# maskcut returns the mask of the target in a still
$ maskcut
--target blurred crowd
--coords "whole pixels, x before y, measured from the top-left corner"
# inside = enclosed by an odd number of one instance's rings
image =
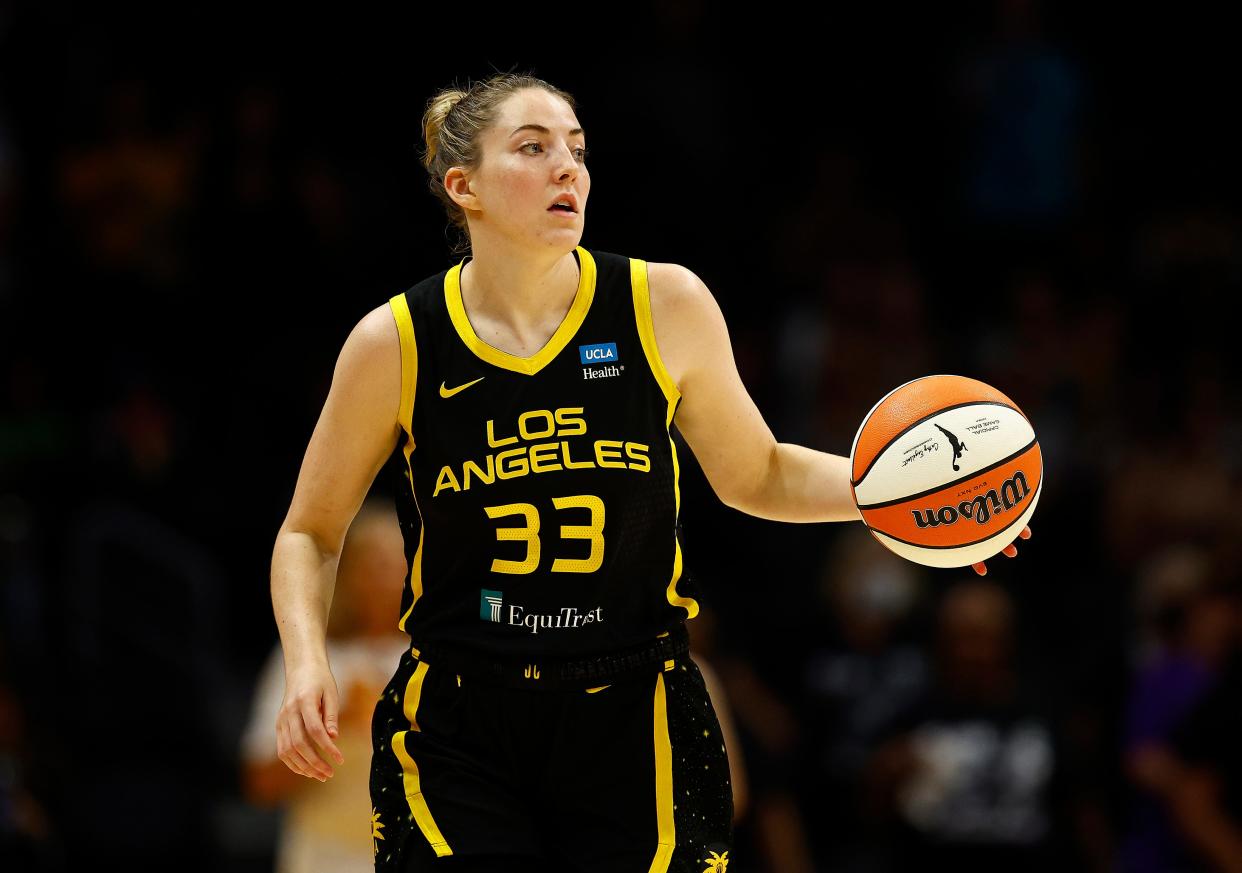
[[[685,558],[705,609],[690,626],[742,774],[734,868],[772,873],[883,873],[912,869],[1162,872],[1242,870],[1242,512],[1242,382],[1227,309],[1242,287],[1242,223],[1233,140],[1213,140],[1211,83],[1183,76],[1163,91],[1142,50],[1103,48],[1104,26],[1010,0],[975,6],[971,17],[884,34],[886,54],[850,33],[754,21],[751,39],[781,38],[789,62],[778,88],[736,61],[700,4],[660,4],[643,47],[600,48],[590,65],[544,64],[534,71],[577,96],[595,162],[584,246],[691,267],[713,290],[726,314],[741,375],[779,440],[846,455],[861,418],[892,387],[927,373],[964,373],[996,386],[1023,408],[1041,442],[1047,483],[1017,558],[991,558],[988,575],[925,568],[891,556],[858,525],[789,525],[755,519],[722,506],[680,440]],[[334,805],[362,805],[346,852],[369,851],[365,791],[293,778],[276,760],[270,726],[283,684],[268,586],[270,553],[345,334],[368,309],[450,263],[441,209],[427,193],[415,155],[422,100],[455,77],[487,75],[454,59],[390,60],[386,85],[331,69],[239,65],[207,79],[112,60],[81,23],[40,95],[9,74],[36,62],[21,13],[0,6],[0,375],[0,866],[14,870],[75,870],[79,855],[133,869],[308,871],[294,857],[338,851],[296,841],[308,831],[331,843]],[[383,477],[356,523],[334,610],[333,663],[361,742],[372,696],[396,666],[395,612],[357,610],[366,585],[400,581],[404,563]],[[1213,71],[1151,21],[1146,36],[1184,50],[1190,70]]]

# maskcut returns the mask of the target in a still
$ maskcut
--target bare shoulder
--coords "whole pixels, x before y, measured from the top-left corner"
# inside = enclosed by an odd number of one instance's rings
[[[352,328],[338,355],[328,394],[308,445],[284,528],[308,532],[327,547],[339,552],[344,535],[375,478],[394,448],[400,431],[401,377],[401,339],[387,302],[366,313]]]
[[[651,262],[648,266],[648,279],[653,309],[658,306],[662,308],[677,308],[692,307],[714,301],[708,288],[698,275],[688,268],[680,264]]]
[[[400,335],[390,305],[386,302],[375,307],[360,318],[344,341],[337,360],[333,377],[333,393],[348,404],[363,405],[384,419],[395,422],[400,404],[402,355]]]
[[[390,305],[386,302],[375,307],[360,318],[350,331],[341,348],[336,365],[336,378],[354,379],[365,378],[371,382],[385,382],[395,375],[399,380],[401,360],[401,342],[399,332]]]
[[[346,346],[353,345],[361,352],[378,353],[382,354],[386,351],[400,350],[400,336],[390,304],[385,301],[366,313],[355,325],[346,341]]]
[[[707,347],[727,335],[721,310],[710,289],[696,273],[679,263],[648,263],[648,278],[652,315],[658,349],[670,376],[680,386],[696,361],[700,360]]]

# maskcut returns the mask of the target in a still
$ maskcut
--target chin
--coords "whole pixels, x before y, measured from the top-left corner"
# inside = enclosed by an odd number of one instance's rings
[[[548,248],[554,248],[565,253],[572,252],[580,243],[583,235],[580,228],[574,228],[541,236],[535,243]]]

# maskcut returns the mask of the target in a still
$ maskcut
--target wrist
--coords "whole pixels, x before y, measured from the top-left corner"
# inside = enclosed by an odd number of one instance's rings
[[[284,647],[284,663],[286,675],[303,670],[313,670],[327,667],[329,662],[325,642],[316,643],[304,642],[296,645],[289,645]]]

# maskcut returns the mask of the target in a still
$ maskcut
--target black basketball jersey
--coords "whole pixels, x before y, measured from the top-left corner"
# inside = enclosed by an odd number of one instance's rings
[[[574,655],[607,651],[651,640],[699,610],[683,579],[678,524],[678,461],[670,432],[680,393],[660,361],[653,332],[645,261],[576,246],[580,282],[568,314],[544,347],[531,357],[518,357],[492,347],[477,337],[461,303],[460,274],[469,257],[389,300],[401,337],[402,369],[401,435],[389,469],[400,470],[396,501],[410,566],[399,621],[415,645],[457,645],[492,654]]]

